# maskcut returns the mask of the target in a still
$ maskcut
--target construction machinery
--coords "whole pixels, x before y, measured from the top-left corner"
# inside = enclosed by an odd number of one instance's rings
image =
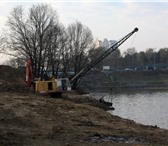
[[[71,89],[71,87],[70,82],[68,78],[61,78],[57,79],[53,78],[50,80],[42,80],[39,78],[33,80],[35,81],[32,81],[32,69],[30,59],[27,59],[26,64],[26,85],[30,87],[32,83],[34,85],[34,89],[36,93],[60,93],[64,91],[70,91]]]
[[[54,78],[50,80],[46,81],[40,80],[34,81],[35,85],[35,92],[38,93],[60,93],[64,91],[70,91],[72,86],[74,82],[76,82],[87,73],[100,62],[110,54],[114,51],[123,43],[131,36],[136,32],[138,31],[138,28],[135,28],[135,29],[121,39],[115,43],[107,50],[102,54],[94,60],[89,63],[80,71],[73,77],[69,80],[68,78],[64,78],[56,79]],[[30,63],[28,60],[27,64],[26,71],[26,77],[29,77],[27,74],[30,75],[31,69],[30,65],[29,64]],[[32,78],[28,78],[27,81],[28,85],[30,83],[30,79]]]
[[[100,62],[104,59],[114,51],[122,44],[131,36],[136,32],[138,31],[138,28],[133,28],[135,29],[121,39],[115,43],[107,50],[102,54],[94,60],[92,61],[84,68],[78,73],[70,80],[71,84],[74,84],[72,83],[78,80],[78,79],[82,77],[94,67]]]

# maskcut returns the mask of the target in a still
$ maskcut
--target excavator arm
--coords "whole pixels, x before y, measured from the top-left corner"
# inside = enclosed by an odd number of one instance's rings
[[[88,72],[95,66],[110,54],[114,51],[123,43],[131,36],[136,32],[138,31],[138,28],[134,28],[134,30],[125,36],[117,42],[114,44],[106,51],[94,60],[92,61],[84,68],[79,72],[70,80],[70,81],[72,85],[74,81],[79,79],[79,78],[83,76]]]
[[[31,86],[32,78],[32,70],[31,63],[30,59],[27,59],[26,64],[26,84],[27,86]]]

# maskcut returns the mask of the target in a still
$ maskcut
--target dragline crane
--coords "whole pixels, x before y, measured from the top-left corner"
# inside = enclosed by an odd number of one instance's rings
[[[107,50],[102,54],[94,60],[89,63],[80,71],[73,77],[69,80],[68,78],[63,78],[57,79],[53,78],[52,80],[48,81],[38,80],[34,82],[35,84],[35,91],[38,93],[60,93],[64,91],[68,91],[71,90],[71,85],[78,83],[79,79],[92,69],[95,66],[110,54],[114,51],[123,43],[132,35],[139,30],[137,29],[139,28],[133,28],[135,29],[121,39],[114,44]],[[29,77],[29,73],[30,71],[28,69],[30,68],[27,68],[27,70],[28,73],[26,77]],[[28,84],[30,83],[30,80],[26,80],[29,81]],[[26,64],[29,65],[29,62]]]
[[[72,84],[76,81],[81,77],[83,76],[88,72],[95,66],[110,54],[114,51],[122,44],[131,36],[136,32],[138,31],[138,28],[133,28],[135,29],[121,39],[115,43],[106,51],[94,60],[90,62],[87,66],[80,71],[70,80],[71,84]]]

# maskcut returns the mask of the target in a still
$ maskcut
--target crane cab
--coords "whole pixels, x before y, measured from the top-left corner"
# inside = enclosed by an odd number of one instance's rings
[[[71,87],[70,82],[68,78],[64,78],[56,79],[52,78],[54,79],[46,81],[41,81],[39,80],[35,81],[35,92],[38,93],[60,93],[66,91],[70,91],[71,89]]]

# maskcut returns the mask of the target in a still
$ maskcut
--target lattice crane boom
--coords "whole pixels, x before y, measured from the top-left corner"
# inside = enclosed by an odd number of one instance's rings
[[[138,28],[133,28],[135,29],[121,39],[115,43],[106,51],[94,60],[92,61],[85,67],[73,77],[70,81],[72,83],[76,80],[80,78],[82,76],[83,76],[95,66],[110,54],[114,51],[122,44],[131,36],[136,32],[138,31]]]

